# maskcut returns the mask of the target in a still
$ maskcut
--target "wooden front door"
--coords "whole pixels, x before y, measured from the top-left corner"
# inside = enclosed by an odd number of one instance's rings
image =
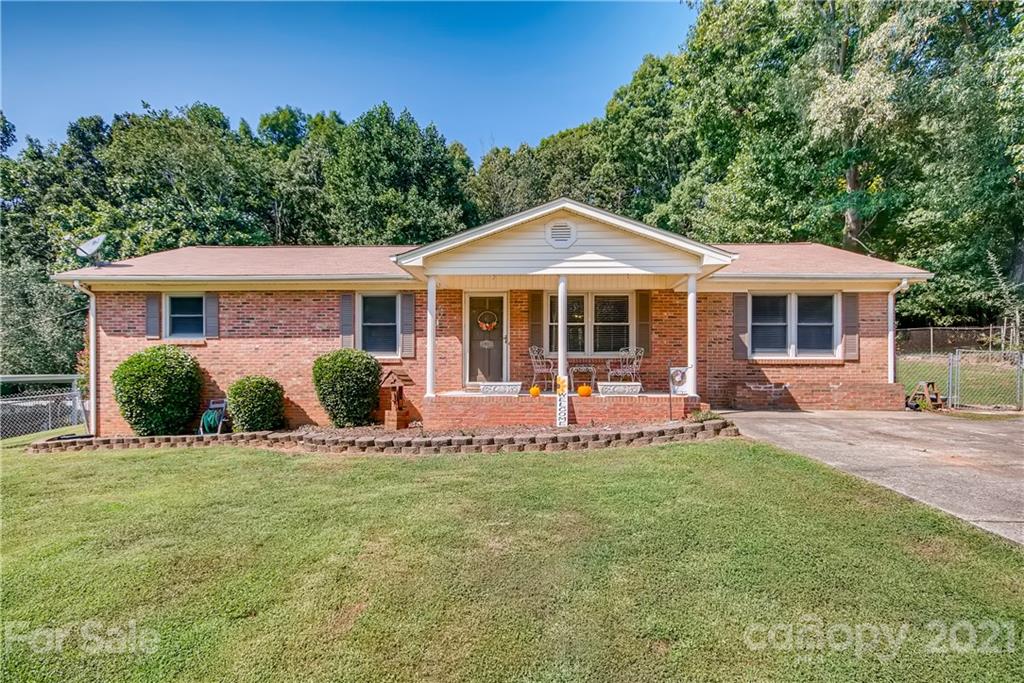
[[[468,296],[468,336],[469,340],[467,378],[468,382],[497,382],[504,381],[504,295],[490,295],[488,296]]]

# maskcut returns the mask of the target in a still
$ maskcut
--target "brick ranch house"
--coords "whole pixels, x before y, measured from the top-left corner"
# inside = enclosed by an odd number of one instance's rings
[[[129,355],[151,344],[180,344],[196,357],[204,374],[203,400],[222,397],[230,383],[247,374],[269,375],[284,385],[288,425],[328,422],[312,387],[311,367],[315,357],[341,347],[365,348],[402,381],[409,415],[429,428],[554,423],[554,395],[528,396],[534,373],[528,348],[541,347],[561,376],[577,364],[594,366],[598,381],[606,381],[606,363],[624,347],[643,347],[639,396],[569,396],[569,420],[581,423],[665,418],[668,414],[668,367],[686,365],[685,396],[674,398],[675,414],[704,402],[714,407],[900,409],[905,390],[894,382],[894,295],[912,283],[927,280],[931,273],[818,244],[702,244],[572,200],[561,199],[421,247],[187,247],[58,274],[54,279],[77,287],[91,296],[89,323],[91,430],[99,436],[130,432],[113,398],[110,373]],[[490,395],[502,382],[523,382],[520,395]],[[572,377],[590,383],[585,372]]]

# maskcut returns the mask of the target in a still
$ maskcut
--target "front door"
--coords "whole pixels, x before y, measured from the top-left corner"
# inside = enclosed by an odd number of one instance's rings
[[[469,341],[467,378],[469,382],[499,382],[504,380],[504,295],[489,295],[487,296],[468,296],[468,337]]]

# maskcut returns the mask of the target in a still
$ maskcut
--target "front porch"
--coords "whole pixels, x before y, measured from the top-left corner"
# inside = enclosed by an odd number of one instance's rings
[[[526,393],[535,384],[550,392],[563,381],[568,387],[568,423],[630,422],[681,417],[698,404],[697,312],[698,280],[733,261],[733,254],[569,200],[560,200],[394,257],[397,264],[425,284],[423,393],[418,410],[427,428],[461,427],[470,424],[555,426],[557,397],[551,392],[535,397]],[[629,382],[642,390],[639,395],[600,395],[597,384],[610,381]],[[518,383],[519,395],[494,396],[485,390],[501,383]],[[669,368],[680,368],[671,401],[669,394]],[[584,383],[591,385],[594,395],[578,395],[573,389]],[[623,362],[623,349],[631,349],[634,362]]]

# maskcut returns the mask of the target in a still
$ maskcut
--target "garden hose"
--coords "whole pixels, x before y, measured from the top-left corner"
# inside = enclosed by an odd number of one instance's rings
[[[208,409],[203,414],[201,420],[201,429],[202,433],[217,433],[221,419],[219,410]]]

